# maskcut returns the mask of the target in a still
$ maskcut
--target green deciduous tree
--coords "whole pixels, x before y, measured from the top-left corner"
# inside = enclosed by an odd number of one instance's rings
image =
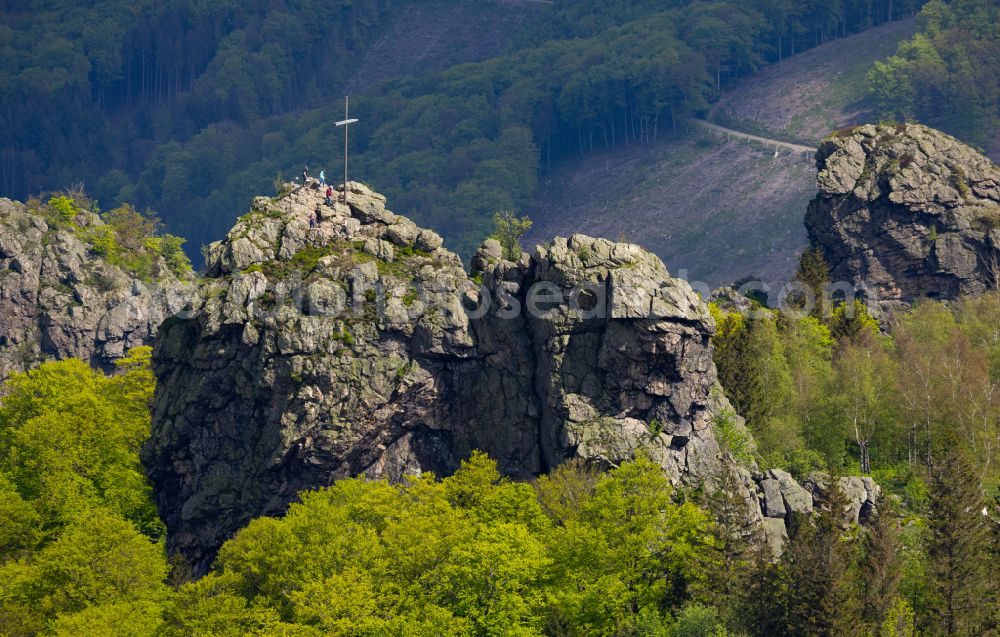
[[[149,435],[150,419],[148,408],[153,393],[153,379],[148,367],[149,348],[140,348],[123,362],[124,375],[106,377],[77,359],[48,363],[35,370],[13,376],[6,384],[7,395],[0,407],[0,473],[5,473],[24,499],[32,503],[48,527],[60,525],[95,506],[105,507],[131,521],[152,537],[160,537],[164,530],[151,501],[149,487],[138,457],[139,448]]]
[[[509,260],[516,261],[520,259],[522,251],[521,240],[530,228],[532,224],[531,220],[526,217],[517,218],[512,211],[499,211],[493,215],[494,231],[490,236],[501,244],[504,258]]]
[[[128,602],[159,601],[165,597],[166,589],[163,583],[166,573],[166,565],[161,547],[137,531],[131,523],[109,512],[93,510],[70,523],[59,537],[36,553],[31,559],[5,571],[13,577],[5,581],[5,592],[10,598],[24,600],[42,617],[54,617],[59,614],[78,612],[90,606]]]
[[[895,371],[893,362],[881,338],[876,338],[864,344],[847,344],[838,355],[834,363],[834,376],[829,399],[833,421],[839,430],[845,432],[856,445],[860,472],[867,474],[872,470],[871,447],[877,436],[891,445],[893,438],[894,415],[891,408],[893,404]]]
[[[597,481],[592,495],[580,508],[579,515],[568,519],[553,529],[549,542],[554,560],[553,569],[557,584],[553,593],[554,617],[587,634],[611,634],[630,623],[644,609],[655,609],[677,605],[685,599],[688,588],[703,582],[709,572],[702,560],[709,557],[707,549],[713,545],[708,514],[690,503],[676,504],[671,501],[669,482],[659,466],[645,457],[613,470]]]
[[[791,408],[794,392],[793,377],[776,317],[765,313],[750,319],[738,314],[728,314],[719,321],[713,342],[716,349],[716,361],[720,380],[728,398],[740,415],[744,416],[761,450],[766,450],[775,458],[781,458],[787,453],[802,446],[801,429]]]
[[[30,372],[14,375],[6,382],[0,412],[0,623],[12,635],[33,635],[48,627],[55,634],[152,635],[168,591],[163,583],[168,569],[160,541],[163,532],[139,458],[139,448],[148,436],[154,378],[149,368],[150,348],[137,348],[119,362],[120,374],[108,377],[78,360],[49,362]]]

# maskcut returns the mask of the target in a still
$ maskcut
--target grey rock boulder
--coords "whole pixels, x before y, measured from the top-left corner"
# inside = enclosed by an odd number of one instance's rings
[[[0,381],[12,373],[29,370],[45,360],[79,358],[107,371],[133,347],[150,344],[160,324],[170,316],[183,309],[197,291],[190,276],[180,281],[161,260],[154,260],[150,275],[140,279],[102,258],[88,238],[90,232],[104,225],[99,216],[88,211],[80,211],[72,225],[54,223],[50,226],[41,210],[6,199],[0,199]]]
[[[980,153],[944,133],[919,125],[867,125],[841,131],[825,140],[816,153],[818,193],[810,204],[804,221],[812,245],[820,249],[831,267],[831,280],[857,287],[876,314],[885,315],[923,298],[955,298],[997,288],[1000,274],[1000,169]]]
[[[770,518],[774,518],[785,519],[787,512],[779,484],[777,480],[772,478],[763,479],[759,484],[763,495],[763,509],[766,516]]]
[[[865,476],[845,476],[837,479],[835,483],[837,487],[844,496],[846,501],[843,517],[845,524],[858,524],[867,522],[881,495],[881,488],[872,478]],[[806,477],[802,486],[813,496],[814,500],[822,499],[829,489],[831,484],[830,476],[819,473],[813,473]]]
[[[782,499],[789,514],[803,514],[812,512],[814,504],[812,494],[802,486],[788,473],[779,469],[771,469],[769,472],[772,477],[778,484]]]

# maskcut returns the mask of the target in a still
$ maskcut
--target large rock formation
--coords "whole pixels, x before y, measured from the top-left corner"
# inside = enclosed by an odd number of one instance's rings
[[[158,382],[152,437],[144,452],[172,549],[181,551],[202,573],[224,540],[254,516],[281,513],[298,492],[355,474],[396,479],[407,473],[450,473],[473,448],[488,451],[507,475],[523,478],[538,474],[573,456],[609,467],[645,450],[665,468],[676,483],[704,484],[730,472],[747,506],[749,521],[764,524],[771,538],[780,543],[786,517],[812,504],[787,474],[750,474],[720,451],[712,421],[729,407],[717,382],[709,339],[715,327],[707,309],[685,282],[670,277],[660,260],[637,246],[575,235],[507,261],[496,241],[487,241],[474,258],[471,278],[436,234],[386,210],[384,197],[350,183],[348,204],[327,205],[315,188],[300,188],[279,199],[259,198],[226,238],[210,247],[198,315],[168,320],[160,331],[153,359]],[[743,427],[738,417],[726,416],[730,426]]]
[[[1000,271],[1000,169],[977,151],[940,132],[918,125],[907,124],[890,126],[868,125],[837,132],[822,143],[817,153],[819,193],[809,206],[805,221],[812,245],[819,247],[830,264],[832,281],[844,281],[865,290],[865,295],[881,312],[889,312],[923,297],[950,298],[996,288]]]
[[[29,369],[46,359],[80,358],[107,369],[133,346],[149,344],[159,325],[166,317],[184,306],[187,286],[161,265],[157,280],[142,280],[97,256],[93,246],[85,240],[89,230],[104,225],[97,214],[79,210],[71,223],[49,225],[52,220],[20,203],[0,198],[0,364],[0,381],[11,373]]]

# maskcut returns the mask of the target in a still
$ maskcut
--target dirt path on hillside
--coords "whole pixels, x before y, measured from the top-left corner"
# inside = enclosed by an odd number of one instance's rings
[[[810,153],[814,153],[816,149],[808,146],[781,141],[738,131],[700,119],[692,119],[691,122],[697,126],[710,130],[723,133],[740,139],[768,144],[791,150],[795,152]]]

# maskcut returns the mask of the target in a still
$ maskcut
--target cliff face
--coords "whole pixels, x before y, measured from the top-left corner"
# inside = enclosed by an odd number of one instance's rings
[[[709,339],[715,327],[705,307],[685,282],[670,277],[659,259],[636,246],[580,236],[556,240],[515,262],[502,259],[498,243],[490,240],[477,253],[471,278],[436,234],[386,210],[384,197],[351,183],[348,205],[326,205],[317,190],[303,187],[277,201],[260,197],[224,240],[210,247],[200,311],[190,318],[169,320],[160,331],[153,358],[158,382],[152,437],[144,453],[172,545],[203,571],[222,542],[254,516],[281,513],[298,492],[355,474],[396,479],[407,473],[450,473],[472,449],[486,450],[509,476],[530,477],[574,456],[611,466],[645,449],[679,482],[702,484],[736,467],[718,448],[712,419],[728,406],[717,383]],[[758,488],[744,471],[740,475],[750,518],[761,519]],[[310,230],[309,219],[315,212],[319,222]]]
[[[81,238],[81,232],[104,224],[97,215],[86,211],[78,211],[72,227],[50,226],[42,215],[31,213],[25,205],[0,198],[0,365],[0,381],[12,373],[29,369],[46,359],[80,358],[100,367],[109,368],[132,347],[150,343],[159,325],[165,317],[185,306],[187,286],[167,272],[154,283],[141,280],[96,255],[91,245]]]
[[[162,324],[153,354],[157,382],[151,439],[142,452],[168,532],[169,550],[182,552],[199,574],[206,571],[220,544],[255,516],[281,514],[300,492],[355,475],[397,480],[408,474],[450,474],[473,449],[486,450],[507,476],[529,479],[574,456],[608,468],[645,452],[664,467],[675,484],[711,487],[724,477],[745,503],[747,519],[778,552],[791,515],[812,510],[812,492],[781,471],[741,467],[718,446],[714,425],[722,415],[729,427],[743,428],[718,385],[710,341],[715,325],[706,307],[685,282],[671,277],[657,257],[634,245],[576,235],[555,240],[514,261],[504,259],[499,242],[486,241],[474,257],[471,277],[436,234],[386,210],[384,198],[359,184],[349,184],[348,203],[327,204],[313,184],[278,199],[258,198],[225,239],[210,246],[197,308]],[[846,490],[853,503],[852,520],[872,504],[877,488]]]
[[[820,248],[831,266],[831,278],[867,289],[866,296],[884,313],[923,298],[952,298],[965,294],[977,294],[996,287],[1000,273],[1000,169],[980,153],[949,136],[924,126],[907,124],[891,126],[863,126],[833,134],[817,150],[818,194],[809,207],[805,221],[811,243]]]

